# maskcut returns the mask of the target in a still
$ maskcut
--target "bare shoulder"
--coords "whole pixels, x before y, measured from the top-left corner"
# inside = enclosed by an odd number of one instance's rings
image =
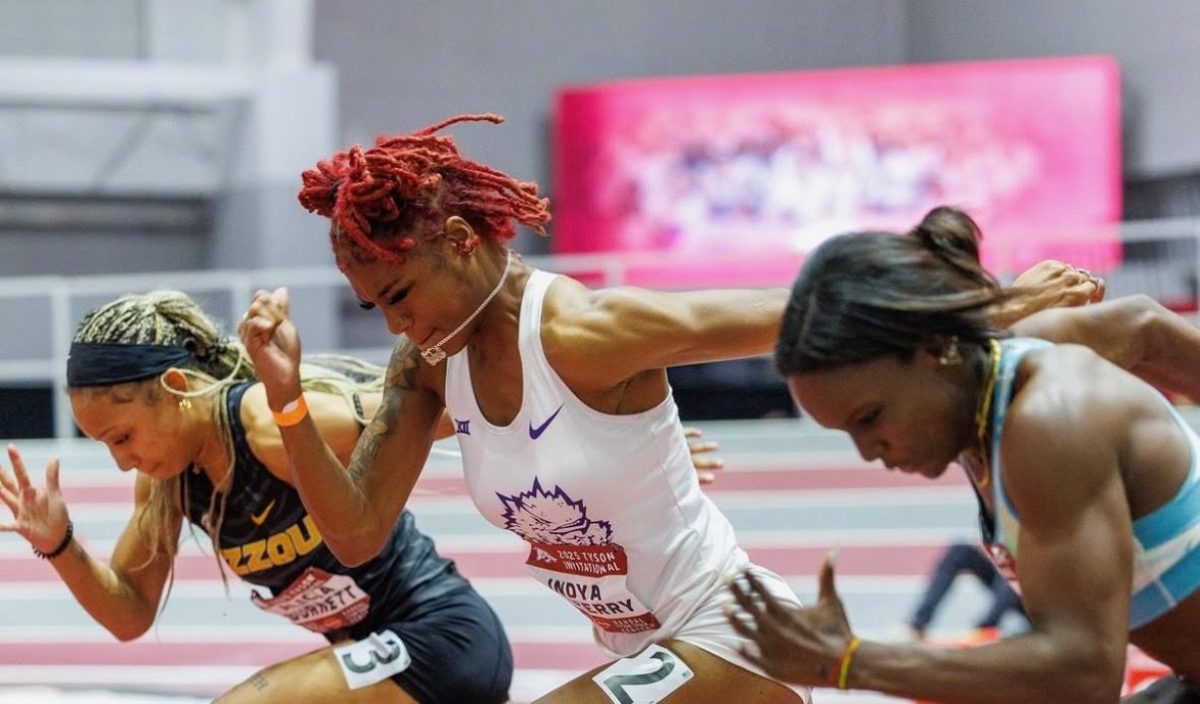
[[[1121,421],[1131,401],[1128,374],[1105,360],[1087,347],[1070,344],[1060,344],[1030,351],[1021,360],[1014,383],[1015,390],[1004,428],[1005,441],[1039,434],[1058,435],[1065,440],[1079,439],[1104,430]]]
[[[580,282],[567,277],[558,277],[548,289],[543,306],[542,322],[544,342],[569,342],[580,336],[610,335],[617,332],[622,319],[627,316],[641,313],[651,292],[639,288],[623,286],[603,289],[591,289]]]
[[[1016,388],[1009,420],[1019,422],[1028,420],[1040,425],[1066,423],[1090,430],[1102,429],[1113,424],[1129,420],[1128,414],[1145,410],[1147,402],[1157,393],[1151,387],[1088,347],[1067,343],[1032,350],[1023,357],[1017,372]]]
[[[544,351],[553,368],[572,387],[580,390],[601,389],[618,386],[639,372],[666,366],[655,358],[653,341],[657,339],[657,350],[665,349],[677,336],[673,329],[680,324],[679,317],[664,300],[664,293],[626,286],[593,290],[574,280],[561,276],[548,290],[543,309],[541,337]]]
[[[273,475],[283,481],[291,483],[291,464],[286,447],[267,402],[264,385],[254,384],[248,388],[241,400],[240,417],[250,451]],[[324,443],[343,464],[347,463],[362,430],[351,401],[342,394],[308,390],[304,394],[310,415],[318,430]]]
[[[269,408],[266,397],[265,387],[260,383],[254,383],[243,393],[239,409],[240,420],[245,433],[246,442],[252,454],[278,478],[290,482],[287,451]]]
[[[432,366],[424,362],[419,348],[405,337],[400,337],[396,341],[388,361],[385,376],[385,396],[392,393],[426,389],[440,393],[444,385],[446,364]]]
[[[1022,360],[1016,379],[1017,388],[1004,424],[1001,454],[1006,490],[1025,520],[1051,520],[1068,516],[1067,507],[1079,508],[1109,492],[1120,479],[1121,459],[1128,443],[1129,427],[1145,411],[1144,400],[1137,381],[1087,348],[1075,345],[1059,345],[1029,352]]]
[[[683,291],[664,291],[625,286],[593,291],[569,280],[557,282],[549,291],[542,319],[542,338],[549,360],[561,376],[571,376],[579,388],[602,389],[619,386],[642,374],[661,374],[666,367],[742,358],[770,353],[774,346],[789,293],[787,289],[706,289]]]
[[[378,407],[367,427],[367,435],[372,437],[367,444],[372,450],[366,454],[371,455],[378,450],[385,437],[411,432],[419,436],[431,431],[444,409],[444,394],[447,364],[431,365],[425,362],[418,347],[406,338],[398,338],[388,363],[383,390]]]
[[[244,392],[240,405],[240,419],[243,426],[246,430],[248,436],[258,435],[262,431],[274,427],[273,419],[267,403],[265,388],[262,383],[254,383]]]

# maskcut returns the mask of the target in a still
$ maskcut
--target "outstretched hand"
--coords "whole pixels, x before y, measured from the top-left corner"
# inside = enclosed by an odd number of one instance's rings
[[[780,603],[751,572],[746,572],[731,583],[730,588],[739,607],[727,615],[734,629],[753,642],[756,647],[742,646],[742,655],[774,678],[798,685],[829,686],[836,684],[839,664],[853,637],[843,606],[834,586],[833,557],[824,562],[820,575],[820,591],[816,604],[810,607],[795,607]]]
[[[278,288],[272,291],[257,290],[238,327],[238,334],[255,366],[256,374],[263,383],[270,401],[275,408],[294,399],[300,394],[300,372],[301,344],[298,331],[290,318],[289,297],[287,288]]]
[[[719,444],[714,441],[704,441],[700,440],[703,434],[700,429],[693,427],[683,427],[684,435],[689,440],[688,445],[692,461],[700,484],[709,484],[714,482],[716,478],[714,472],[724,467],[724,462],[720,458],[708,454],[719,450]]]
[[[1054,306],[1076,306],[1091,302],[1098,302],[1103,299],[1106,285],[1104,279],[1093,275],[1086,269],[1074,267],[1055,260],[1045,260],[1035,265],[1018,276],[1012,286],[1039,290],[1048,298],[1055,301]]]
[[[0,523],[0,531],[17,533],[25,538],[34,548],[42,553],[50,553],[57,548],[65,536],[69,519],[59,484],[59,458],[51,458],[46,468],[44,488],[34,485],[30,480],[20,453],[14,445],[8,444],[7,452],[12,468],[12,475],[0,463],[0,498],[9,509],[14,520]]]
[[[1106,291],[1106,284],[1103,278],[1092,275],[1088,270],[1074,267],[1056,260],[1044,260],[1019,275],[1013,283],[1012,288],[1021,289],[1022,295],[1011,301],[993,316],[998,327],[1006,327],[1027,316],[1042,310],[1058,307],[1071,307],[1102,301]]]

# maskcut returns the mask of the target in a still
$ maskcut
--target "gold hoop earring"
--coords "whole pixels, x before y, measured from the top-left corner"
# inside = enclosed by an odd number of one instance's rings
[[[939,363],[946,366],[962,364],[963,360],[960,350],[957,336],[952,336],[949,340],[938,358]]]
[[[192,403],[189,398],[184,397],[179,399],[178,406],[180,409],[185,411],[191,409]]]

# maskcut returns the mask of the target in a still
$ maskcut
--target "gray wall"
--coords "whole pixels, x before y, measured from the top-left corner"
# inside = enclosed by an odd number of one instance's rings
[[[458,112],[497,112],[509,118],[506,126],[462,126],[454,134],[467,154],[524,178],[536,179],[549,189],[548,115],[559,85],[660,75],[813,69],[823,67],[1104,53],[1117,57],[1122,69],[1125,167],[1130,175],[1142,176],[1200,170],[1200,31],[1200,1],[1184,0],[771,0],[739,3],[698,2],[694,0],[579,2],[445,0],[435,3],[359,0],[352,11],[340,0],[316,0],[314,57],[332,63],[339,73],[340,144],[364,143],[380,132],[411,130]],[[516,244],[526,251],[545,252],[546,243],[525,237]]]
[[[238,40],[231,31],[238,14],[255,0],[1,0],[4,21],[0,23],[0,56],[94,59],[152,59],[182,61],[221,61],[228,57],[230,45]]]
[[[334,64],[339,71],[342,142],[368,141],[378,132],[411,130],[458,112],[496,112],[508,117],[508,125],[498,128],[459,129],[455,137],[478,159],[500,165],[523,177],[545,179],[548,160],[544,130],[556,88],[568,84],[646,76],[762,71],[894,63],[904,60],[906,2],[870,0],[771,0],[731,3],[684,0],[610,0],[593,3],[580,2],[441,0],[436,3],[388,0],[357,0],[351,13],[341,0],[316,0],[314,58]]]
[[[328,64],[329,74],[312,78],[317,89],[338,90],[337,109],[315,117],[312,110],[255,112],[247,119],[255,131],[241,153],[273,134],[266,122],[280,118],[289,132],[303,126],[316,135],[328,133],[336,147],[369,140],[378,132],[409,130],[457,112],[492,111],[510,118],[504,126],[462,126],[454,132],[467,154],[524,178],[538,179],[549,189],[548,116],[560,85],[645,76],[808,69],[841,66],[1106,52],[1119,58],[1124,73],[1127,170],[1140,175],[1200,169],[1200,93],[1196,76],[1200,63],[1200,1],[1186,0],[758,0],[736,3],[707,0],[609,0],[602,2],[527,0],[315,0],[312,27],[279,35],[312,36],[313,58]],[[255,47],[272,46],[271,21],[256,20],[254,12],[287,13],[287,0],[4,0],[5,20],[0,26],[0,57],[150,60],[214,65],[226,61],[255,63]],[[271,139],[273,170],[264,177],[237,179],[216,218],[216,232],[199,238],[183,235],[157,240],[139,256],[122,236],[103,231],[85,246],[64,246],[60,239],[0,231],[1,274],[103,271],[172,268],[197,262],[219,266],[321,263],[327,256],[316,250],[293,250],[290,230],[309,226],[294,204],[295,171],[317,157],[286,135]],[[12,160],[16,126],[0,135],[0,178],[8,161],[10,178],[29,171]],[[545,242],[522,238],[517,247],[529,252],[545,252]],[[97,131],[73,130],[72,135],[94,137]],[[302,54],[302,42],[282,53]],[[17,119],[6,109],[0,119]]]
[[[358,0],[352,6],[339,0],[316,0],[314,58],[334,64],[339,73],[341,143],[368,143],[377,133],[413,130],[459,112],[494,112],[509,119],[505,126],[460,126],[453,132],[465,154],[522,178],[538,180],[549,189],[548,118],[556,90],[560,85],[647,76],[791,70],[903,62],[908,3],[889,0],[753,0],[746,2],[679,0],[608,0],[601,2],[526,0],[441,0],[437,2]],[[544,251],[544,243],[521,239],[516,245],[526,251]]]
[[[1126,173],[1139,176],[1200,170],[1200,2],[1193,0],[1031,0],[912,0],[908,5],[907,59],[917,62],[1105,53],[1118,58],[1122,73]]]
[[[67,233],[38,231],[16,232],[0,232],[0,276],[22,276],[48,274],[61,275],[82,275],[98,273],[97,263],[102,263],[105,273],[128,273],[176,270],[208,263],[208,238],[205,233],[103,232],[76,231]]]

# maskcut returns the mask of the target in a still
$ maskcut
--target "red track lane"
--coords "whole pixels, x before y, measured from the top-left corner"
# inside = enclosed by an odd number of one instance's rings
[[[746,470],[724,470],[716,472],[717,480],[704,488],[706,492],[715,495],[748,491],[791,491],[845,489],[866,489],[900,487],[966,486],[965,475],[952,466],[941,479],[934,481],[896,471],[888,471],[882,468],[865,470],[847,466],[839,468],[797,469],[761,468]],[[68,505],[84,503],[114,503],[131,502],[133,497],[132,484],[128,486],[71,485],[69,479],[64,481],[64,492]],[[414,501],[418,505],[423,498],[467,497],[464,479],[458,476],[432,476],[420,479]]]
[[[924,576],[946,546],[941,541],[928,544],[896,546],[878,545],[841,547],[836,572],[841,576]],[[524,567],[527,551],[506,549],[505,551],[441,551],[445,555],[455,560],[461,572],[469,578],[525,578],[529,576]],[[753,562],[786,576],[816,574],[829,549],[825,547],[772,547],[752,549],[748,551]],[[31,557],[0,557],[0,584],[58,580],[57,574],[47,563]],[[177,559],[175,578],[181,580],[220,580],[214,558],[205,556],[188,555]],[[231,573],[227,573],[232,580],[237,578]]]
[[[216,666],[263,666],[288,659],[321,647],[320,641],[311,644],[288,642],[263,642],[249,643],[241,641],[194,643],[156,643],[151,638],[144,641],[100,643],[44,642],[20,644],[10,643],[0,644],[0,663],[19,663],[23,665],[60,666],[121,666],[125,665],[182,666],[193,665]],[[590,643],[524,642],[513,644],[514,658],[517,669],[556,669],[583,672],[609,660],[596,646]],[[230,628],[230,636],[236,636],[236,629]]]

